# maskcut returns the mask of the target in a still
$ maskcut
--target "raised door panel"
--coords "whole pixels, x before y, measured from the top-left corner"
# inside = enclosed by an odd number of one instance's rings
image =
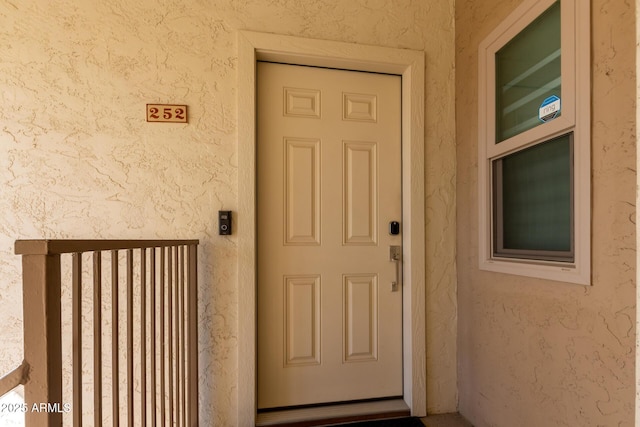
[[[344,310],[343,308],[345,362],[375,361],[377,359],[378,341],[378,290],[377,275],[373,274],[344,275]]]
[[[344,196],[343,219],[344,236],[343,243],[347,245],[377,245],[377,231],[378,227],[377,212],[377,196],[378,192],[377,179],[377,154],[375,142],[344,141],[343,160],[344,167],[343,176],[343,192]]]
[[[292,245],[320,245],[320,212],[321,208],[320,189],[320,141],[316,139],[285,138],[285,158],[283,162],[285,166],[285,244]]]
[[[320,275],[309,275],[307,276],[285,276],[285,357],[284,366],[292,366],[320,364],[321,345],[320,338],[321,334],[320,309]]]

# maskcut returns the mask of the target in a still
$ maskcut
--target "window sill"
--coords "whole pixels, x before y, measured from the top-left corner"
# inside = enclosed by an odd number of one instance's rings
[[[578,263],[555,262],[551,262],[527,260],[520,260],[505,258],[481,259],[479,265],[480,270],[509,274],[576,284],[587,286],[591,286],[591,279],[589,269],[579,267]]]

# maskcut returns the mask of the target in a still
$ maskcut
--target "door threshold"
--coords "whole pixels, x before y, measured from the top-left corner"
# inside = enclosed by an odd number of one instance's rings
[[[257,414],[256,423],[257,427],[268,426],[295,426],[300,427],[323,426],[340,423],[409,416],[411,411],[402,398],[396,399],[365,402],[325,405],[314,407],[263,412]]]

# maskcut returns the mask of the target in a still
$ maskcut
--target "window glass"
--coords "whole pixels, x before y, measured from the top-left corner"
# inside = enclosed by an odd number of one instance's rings
[[[572,178],[573,169],[572,164],[572,133],[528,148],[494,161],[495,216],[496,243],[495,254],[499,256],[522,256],[532,259],[551,259],[572,260],[573,245]]]
[[[556,1],[553,5],[498,51],[495,56],[496,78],[496,144],[543,123],[539,118],[540,107],[549,97],[556,96],[561,100],[561,73],[560,50],[561,44],[560,21],[560,2]]]

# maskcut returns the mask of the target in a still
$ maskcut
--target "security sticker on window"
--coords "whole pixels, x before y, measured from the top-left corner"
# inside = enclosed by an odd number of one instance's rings
[[[547,122],[556,118],[560,115],[561,106],[561,102],[559,96],[553,95],[544,100],[541,105],[539,109],[539,120],[542,122]]]

